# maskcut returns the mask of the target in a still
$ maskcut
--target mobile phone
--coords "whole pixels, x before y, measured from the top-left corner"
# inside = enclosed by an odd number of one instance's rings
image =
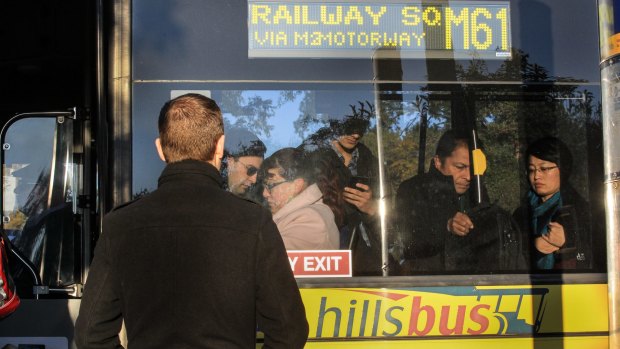
[[[578,230],[578,225],[576,211],[574,206],[570,205],[565,205],[558,209],[556,213],[551,217],[551,222],[556,222],[562,225],[564,230],[565,238],[565,247],[573,247],[577,238]]]
[[[358,183],[364,184],[370,186],[370,178],[365,176],[352,176],[347,186],[351,188],[356,189],[361,191],[365,191],[363,189],[356,186],[357,182]]]
[[[563,223],[573,223],[576,214],[575,209],[572,205],[564,205],[554,213],[551,219],[552,222],[557,222],[564,225]]]

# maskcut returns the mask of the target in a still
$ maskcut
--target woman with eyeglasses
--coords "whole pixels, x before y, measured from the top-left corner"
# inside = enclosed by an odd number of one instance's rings
[[[321,166],[310,156],[300,149],[290,148],[284,148],[279,150],[265,160],[261,166],[262,194],[273,215],[273,219],[281,233],[286,249],[293,250],[339,249],[339,232],[335,220],[334,212],[324,201],[323,193],[317,184],[318,170]]]
[[[590,267],[592,258],[591,251],[589,208],[585,200],[569,185],[568,180],[572,170],[572,156],[565,144],[555,137],[546,137],[533,142],[526,151],[527,176],[530,187],[524,205],[515,211],[515,218],[521,225],[523,233],[528,232],[530,244],[529,248],[530,254],[531,267],[538,270],[561,269],[581,269]]]

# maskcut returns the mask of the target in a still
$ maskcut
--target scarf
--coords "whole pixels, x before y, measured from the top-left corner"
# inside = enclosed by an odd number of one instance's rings
[[[562,205],[562,201],[560,192],[555,193],[551,198],[544,202],[541,202],[540,198],[534,191],[530,190],[528,194],[529,206],[530,208],[531,228],[534,238],[548,233],[548,224],[550,223],[553,216]],[[553,269],[555,258],[553,253],[547,254],[540,254],[536,259],[536,264],[539,269]]]

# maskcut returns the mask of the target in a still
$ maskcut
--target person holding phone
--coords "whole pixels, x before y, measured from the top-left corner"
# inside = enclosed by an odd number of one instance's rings
[[[307,152],[334,159],[333,164],[341,190],[342,209],[345,213],[343,222],[339,225],[340,237],[340,249],[352,249],[353,259],[353,274],[357,276],[374,275],[382,275],[381,241],[379,232],[378,207],[377,195],[378,191],[378,161],[369,148],[361,142],[369,127],[371,118],[374,117],[374,107],[369,103],[358,102],[358,105],[350,105],[352,113],[331,118],[329,127],[322,128],[305,140],[299,147]]]
[[[523,205],[515,211],[514,216],[521,226],[522,231],[528,234],[531,267],[538,270],[561,269],[575,269],[590,268],[592,259],[591,246],[589,208],[585,200],[569,185],[568,180],[572,170],[573,161],[571,153],[565,144],[555,137],[545,137],[534,142],[529,146],[526,152],[527,177],[530,189]]]
[[[399,244],[402,248],[400,261],[402,275],[451,272],[464,273],[489,273],[524,269],[524,260],[518,235],[518,229],[509,212],[489,200],[485,186],[481,184],[479,190],[472,190],[472,162],[470,156],[469,139],[466,132],[459,130],[447,130],[440,137],[428,171],[403,181],[398,188],[396,200],[396,209]]]
[[[398,188],[396,200],[398,226],[401,233],[403,249],[403,274],[430,273],[469,267],[461,265],[451,265],[449,256],[462,250],[464,240],[476,226],[467,212],[471,207],[469,191],[471,182],[470,165],[470,154],[467,137],[449,129],[440,138],[428,172],[423,174],[417,175],[402,182]]]

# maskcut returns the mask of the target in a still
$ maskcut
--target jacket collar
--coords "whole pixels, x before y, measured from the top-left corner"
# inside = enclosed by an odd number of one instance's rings
[[[322,199],[322,194],[319,188],[316,183],[309,186],[283,206],[280,210],[276,212],[273,216],[274,221],[278,221],[280,218],[285,216],[299,209],[313,204],[317,202]]]
[[[431,177],[432,182],[436,183],[436,187],[443,192],[449,193],[455,196],[459,196],[454,187],[453,177],[449,175],[448,176],[443,174],[435,167],[432,162],[428,172],[429,179]]]
[[[213,165],[202,161],[194,160],[184,160],[177,162],[167,164],[158,180],[158,186],[171,181],[198,176],[202,176],[206,179],[205,182],[223,188],[224,181],[219,172]]]

